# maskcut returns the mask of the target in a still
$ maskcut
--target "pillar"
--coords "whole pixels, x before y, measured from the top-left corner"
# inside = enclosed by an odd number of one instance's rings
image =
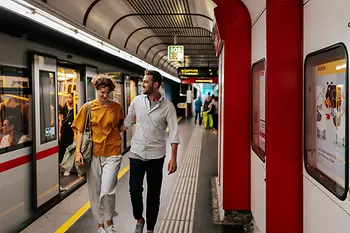
[[[302,142],[303,96],[302,53],[303,11],[302,0],[266,0],[267,28],[267,37],[266,104],[266,184],[267,188],[266,199],[266,233],[303,233],[303,185],[302,181],[303,177]]]
[[[243,3],[239,0],[214,0],[218,7],[214,10],[220,33],[224,42],[224,80],[220,80],[223,93],[219,100],[222,100],[222,108],[220,114],[223,114],[220,130],[224,133],[219,139],[222,148],[219,154],[223,166],[218,169],[222,178],[222,183],[220,183],[222,194],[222,204],[224,210],[250,210],[250,78],[251,56],[251,22],[249,12]]]

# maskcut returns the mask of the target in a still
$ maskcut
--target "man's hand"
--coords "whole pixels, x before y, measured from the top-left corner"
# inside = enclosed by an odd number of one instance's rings
[[[168,175],[169,175],[177,171],[177,161],[175,159],[171,159],[168,164]]]
[[[120,133],[126,131],[128,129],[123,123],[121,126],[120,125],[118,129]]]

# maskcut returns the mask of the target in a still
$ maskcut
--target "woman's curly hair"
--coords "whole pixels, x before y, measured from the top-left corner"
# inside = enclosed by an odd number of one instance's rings
[[[100,90],[102,88],[108,87],[109,89],[109,91],[114,91],[115,87],[115,85],[114,80],[113,80],[106,74],[98,74],[92,79],[91,84],[93,86],[97,89],[95,90]]]

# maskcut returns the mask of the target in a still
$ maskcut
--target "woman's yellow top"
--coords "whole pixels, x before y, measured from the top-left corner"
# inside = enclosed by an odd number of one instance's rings
[[[97,100],[93,100],[91,103],[91,116],[92,130],[93,152],[93,156],[107,156],[120,155],[121,151],[122,139],[118,130],[119,122],[124,119],[124,114],[122,106],[118,102],[113,102],[109,107],[105,107],[98,104]],[[75,132],[79,131],[84,132],[85,121],[88,107],[86,102],[80,110],[76,118],[71,126]]]

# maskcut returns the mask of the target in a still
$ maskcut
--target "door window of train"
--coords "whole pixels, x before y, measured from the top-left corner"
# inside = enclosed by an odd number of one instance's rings
[[[31,124],[30,108],[31,110],[31,90],[29,87],[29,80],[26,69],[11,67],[0,66],[0,76],[1,74],[0,83],[0,153],[4,153],[28,146],[29,146],[32,139],[31,130],[30,128]]]
[[[94,100],[96,97],[95,92],[96,92],[94,87],[93,87],[91,83],[92,79],[92,77],[87,77],[87,102],[90,101]]]
[[[308,173],[319,182],[340,199],[344,200],[346,196],[348,184],[348,62],[346,48],[342,44],[308,55],[305,60],[305,83],[304,87],[305,103],[304,117],[305,159],[305,166]]]
[[[265,149],[265,141],[266,137],[265,126],[265,85],[266,81],[265,64],[265,60],[262,60],[252,65],[252,94],[251,115],[252,113],[251,120],[251,141],[253,150],[264,163],[266,157]]]
[[[113,100],[119,103],[123,106],[124,106],[123,95],[123,84],[119,82],[115,82],[115,88],[113,92]]]
[[[43,71],[41,70],[39,71],[40,105],[40,120],[41,118],[40,127],[40,136],[41,144],[43,144],[57,139],[56,126],[56,114],[55,116],[56,103],[55,99],[56,99],[55,76],[54,72]]]

